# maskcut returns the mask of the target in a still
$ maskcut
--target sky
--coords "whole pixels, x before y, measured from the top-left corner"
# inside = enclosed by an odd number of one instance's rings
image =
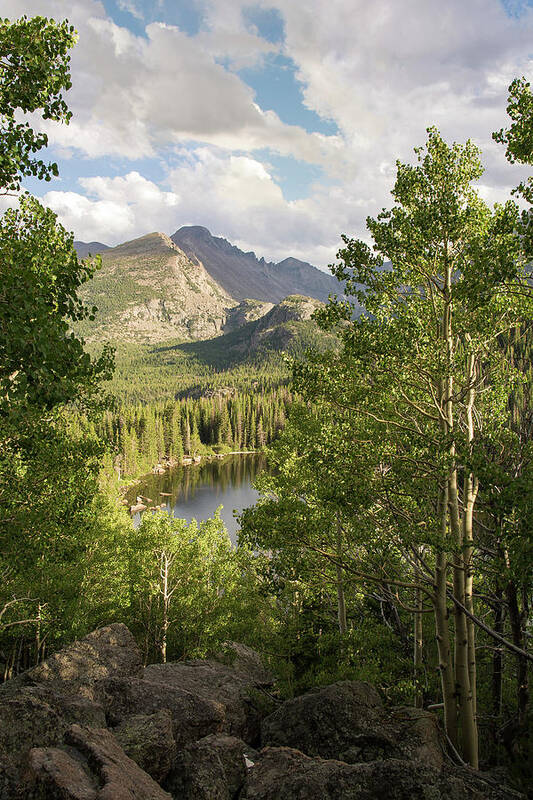
[[[183,225],[201,225],[246,250],[276,261],[292,255],[324,268],[335,259],[342,233],[366,239],[365,218],[391,206],[396,160],[414,161],[413,147],[424,144],[427,126],[436,125],[448,141],[472,139],[482,148],[485,171],[478,188],[488,203],[504,201],[523,176],[523,168],[506,164],[503,147],[492,142],[491,133],[506,125],[507,86],[515,76],[533,77],[533,0],[258,0],[0,0],[1,15],[13,19],[37,14],[71,21],[80,35],[71,57],[72,87],[65,97],[73,114],[70,125],[38,122],[50,137],[47,156],[59,164],[60,178],[45,184],[30,180],[24,185],[57,213],[60,220],[78,239],[114,245],[156,230],[171,234]]]

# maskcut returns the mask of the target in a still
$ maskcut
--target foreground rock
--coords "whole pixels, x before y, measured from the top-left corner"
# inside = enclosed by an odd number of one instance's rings
[[[44,663],[0,687],[0,800],[238,800],[411,800],[516,800],[519,795],[490,782],[477,773],[450,767],[434,715],[411,708],[385,709],[375,688],[365,683],[345,680],[283,703],[273,714],[269,689],[271,680],[257,653],[241,645],[229,644],[220,660],[192,661],[151,666],[143,670],[139,651],[127,627],[111,624],[63,650]],[[264,748],[259,754],[251,749],[259,740],[261,725]]]
[[[453,770],[437,770],[420,763],[394,759],[353,765],[334,760],[311,758],[296,750],[287,748],[265,748],[256,763],[248,772],[246,800],[333,800],[430,800],[514,800],[519,796],[514,793],[493,787],[471,773],[455,774]]]
[[[177,748],[174,737],[171,712],[167,708],[150,715],[140,714],[129,717],[113,729],[113,733],[127,755],[156,781],[160,782],[167,776],[175,761]]]
[[[368,683],[356,681],[341,681],[329,686],[311,691],[306,694],[286,702],[275,712],[262,721],[262,744],[277,747],[284,746],[299,750],[310,756],[319,756],[326,759],[337,759],[351,764],[391,758],[404,758],[417,760],[437,769],[443,764],[444,748],[434,714],[414,709],[398,709],[392,713],[386,711],[377,690]]]
[[[256,672],[237,671],[234,667],[211,660],[193,660],[184,662],[161,664],[148,666],[145,671],[145,679],[150,682],[187,690],[193,694],[222,706],[224,710],[224,731],[253,745],[259,741],[262,720],[271,705],[269,698],[263,691],[265,687],[263,681],[257,680]]]
[[[234,800],[245,784],[247,771],[246,760],[253,752],[242,740],[226,735],[211,735],[187,747],[179,753],[173,770],[164,784],[173,797],[182,800]]]
[[[25,797],[32,800],[170,800],[171,796],[166,792],[145,772],[126,755],[113,735],[105,729],[92,729],[73,726],[69,729],[66,739],[67,748],[40,748],[31,750],[25,781]]]
[[[142,677],[143,671],[141,654],[132,635],[127,627],[119,622],[99,629],[48,658],[44,662],[22,674],[15,681],[26,684],[48,685],[65,693],[76,694],[92,698],[92,689],[96,681],[109,677]]]
[[[205,698],[197,693],[193,693],[179,686],[132,678],[108,678],[99,683],[98,688],[106,713],[108,725],[112,727],[120,725],[130,718],[139,714],[149,716],[165,710],[170,714],[173,736],[178,749],[209,734],[221,731],[224,724],[224,707],[220,704]]]

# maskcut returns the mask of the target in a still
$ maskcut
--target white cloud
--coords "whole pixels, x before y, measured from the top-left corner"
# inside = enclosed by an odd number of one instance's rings
[[[84,179],[78,193],[50,192],[45,195],[79,237],[115,243],[155,228],[170,233],[182,224],[204,224],[215,232],[273,259],[293,254],[323,265],[332,260],[341,232],[364,236],[364,218],[391,203],[389,192],[395,177],[395,159],[413,160],[412,146],[424,143],[426,126],[436,123],[448,140],[474,139],[482,148],[487,168],[479,189],[489,201],[504,199],[524,171],[506,164],[502,148],[491,141],[490,133],[506,124],[506,90],[513,76],[532,73],[533,9],[517,20],[507,17],[499,0],[402,0],[306,0],[259,0],[260,7],[277,9],[284,20],[285,40],[281,51],[294,62],[306,106],[320,116],[334,120],[340,132],[335,137],[306,133],[300,126],[284,124],[275,112],[259,109],[252,90],[233,71],[241,65],[256,65],[277,49],[246,22],[244,12],[251,0],[202,0],[203,29],[193,37],[174,27],[153,22],[141,38],[112,23],[98,0],[3,0],[2,14],[9,16],[39,13],[72,19],[80,31],[80,43],[73,53],[72,67],[74,86],[68,97],[75,117],[69,127],[49,126],[51,139],[63,152],[92,158],[114,156],[135,159],[161,156],[169,146],[181,159],[181,166],[172,169],[166,191],[134,171],[121,178]],[[321,165],[339,182],[332,188],[314,187],[305,199],[287,203],[268,165],[256,152],[267,149]]]
[[[137,19],[142,21],[144,20],[144,16],[142,12],[132,0],[118,0],[118,6],[120,9],[129,13]]]

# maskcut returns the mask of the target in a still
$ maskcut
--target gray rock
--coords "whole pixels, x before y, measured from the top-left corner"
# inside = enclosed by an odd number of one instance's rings
[[[113,734],[127,755],[155,780],[160,783],[166,776],[174,764],[176,753],[176,745],[174,740],[171,714],[168,709],[163,709],[153,714],[138,714],[127,718],[113,729]]]
[[[14,695],[0,695],[0,757],[11,767],[17,768],[23,763],[30,749],[34,747],[55,745],[61,742],[68,725],[52,705],[45,700],[31,693],[22,691]]]
[[[233,800],[238,794],[245,783],[247,770],[244,756],[250,750],[242,740],[226,735],[210,735],[188,746],[178,754],[175,766],[164,785],[174,798],[181,800]]]
[[[224,709],[222,705],[197,695],[177,686],[132,678],[108,678],[99,682],[97,690],[102,700],[106,713],[106,717],[109,725],[116,726],[133,716],[140,714],[152,715],[162,710],[168,710],[171,716],[173,734],[178,749],[209,734],[218,732],[222,729],[224,720]]]
[[[30,752],[23,786],[19,795],[27,800],[170,800],[170,796],[153,779],[128,757],[110,731],[103,729],[92,729],[74,725],[68,731],[65,738],[66,746],[34,749]]]
[[[296,750],[287,748],[267,748],[262,751],[258,760],[248,773],[246,792],[241,796],[242,800],[415,800],[490,800],[509,800],[517,797],[516,793],[490,786],[480,778],[467,771],[436,770],[419,763],[393,759],[353,765],[337,761],[309,757]]]
[[[145,676],[147,680],[187,690],[209,701],[221,704],[225,710],[224,731],[253,745],[259,741],[261,719],[269,710],[269,700],[262,692],[262,685],[247,674],[213,660],[201,661],[188,661],[147,666]]]
[[[92,688],[96,681],[106,677],[142,677],[143,671],[141,655],[134,639],[128,628],[120,622],[98,629],[82,639],[54,654],[40,664],[24,673],[15,680],[15,684],[44,684],[59,689],[64,692],[93,699]]]
[[[320,689],[316,689],[286,702],[262,722],[262,744],[277,747],[284,746],[300,750],[308,755],[354,763],[389,757],[395,754],[395,739],[393,726],[389,723],[380,697],[375,688],[368,683],[355,681],[341,681]]]
[[[98,783],[88,772],[81,759],[59,748],[36,748],[31,751],[25,779],[24,793],[28,800],[98,800]]]
[[[442,766],[445,750],[443,739],[435,716],[429,712],[412,708],[398,708],[392,711],[385,709],[375,688],[368,683],[353,681],[342,681],[315,690],[286,702],[276,711],[264,720],[262,726],[262,746],[285,746],[300,750],[308,755],[340,760],[349,763],[358,763],[390,758],[402,758],[419,761],[437,769]]]
[[[68,732],[66,741],[84,757],[92,773],[98,781],[99,788],[97,796],[98,800],[170,800],[170,795],[166,792],[145,772],[133,761],[128,758],[111,732],[104,729],[95,730],[72,725]]]
[[[274,682],[274,678],[272,674],[265,666],[261,656],[257,651],[246,645],[235,642],[226,642],[223,646],[221,652],[216,655],[216,660],[223,664],[232,667],[235,671],[247,676],[256,683],[266,686],[272,686]]]

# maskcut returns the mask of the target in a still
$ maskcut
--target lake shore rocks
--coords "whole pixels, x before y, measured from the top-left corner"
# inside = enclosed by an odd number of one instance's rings
[[[319,798],[326,800],[406,800],[414,797],[429,800],[517,800],[521,796],[478,773],[452,766],[436,718],[428,712],[410,708],[386,709],[376,689],[365,682],[341,681],[282,703],[271,698],[272,678],[256,651],[232,642],[215,658],[142,667],[141,655],[127,627],[111,624],[76,642],[27,672],[0,686],[0,800],[303,800]]]

